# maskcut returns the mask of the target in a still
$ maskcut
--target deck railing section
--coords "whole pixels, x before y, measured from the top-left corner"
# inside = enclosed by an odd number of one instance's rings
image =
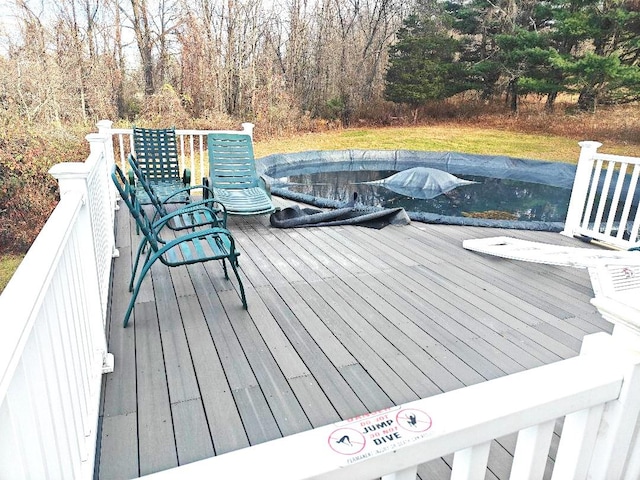
[[[207,478],[360,479],[381,477],[385,480],[415,480],[419,464],[454,453],[451,479],[484,479],[487,472],[491,440],[518,432],[510,479],[541,479],[552,470],[552,479],[583,478],[639,478],[637,430],[640,401],[640,357],[635,349],[640,343],[637,336],[632,348],[613,333],[613,337],[603,333],[585,337],[581,355],[574,358],[323,427],[151,475],[149,479]],[[564,421],[560,442],[553,462],[548,459],[556,420],[563,417]]]
[[[640,210],[638,206],[640,202],[640,189],[638,185],[640,174],[640,158],[603,154],[597,151],[602,144],[598,142],[580,142],[581,150],[563,234],[569,236],[582,236],[602,242],[618,248],[627,249],[640,245]]]
[[[112,256],[115,252],[113,236],[113,212],[114,198],[108,187],[108,159],[102,147],[111,138],[90,136],[91,154],[86,162],[55,165],[50,172],[60,181],[61,199],[0,297],[0,478],[91,478],[93,471],[102,373],[112,370],[113,358],[107,353],[104,326]]]
[[[208,174],[208,158],[206,153],[207,143],[207,134],[215,132],[227,132],[223,130],[190,130],[182,129],[176,131],[180,171],[189,168],[192,173],[191,178],[192,184],[199,184],[202,177]],[[108,120],[103,120],[97,123],[100,134],[113,136],[115,148],[115,156],[124,172],[128,169],[127,158],[129,153],[134,152],[132,128],[112,128],[112,122]],[[229,130],[228,133],[245,133],[253,136],[253,123],[242,123],[242,131]]]

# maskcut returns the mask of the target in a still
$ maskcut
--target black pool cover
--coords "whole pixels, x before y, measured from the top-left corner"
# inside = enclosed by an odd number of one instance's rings
[[[324,208],[348,208],[347,203],[303,194],[288,190],[281,179],[288,176],[321,172],[372,170],[392,170],[398,172],[419,167],[416,171],[435,169],[454,175],[471,175],[536,183],[571,189],[573,184],[576,166],[571,164],[521,159],[503,156],[492,156],[468,154],[452,152],[435,152],[400,150],[341,150],[337,151],[312,151],[290,154],[276,154],[265,157],[258,161],[259,172],[271,185],[272,194]],[[430,223],[434,223],[534,230],[561,231],[565,225],[560,222],[521,221],[449,216],[425,212],[408,212],[410,219]],[[295,215],[302,216],[305,212],[299,211]]]

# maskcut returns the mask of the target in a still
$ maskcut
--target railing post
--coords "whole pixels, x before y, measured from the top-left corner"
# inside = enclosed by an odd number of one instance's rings
[[[86,250],[85,260],[83,267],[86,273],[86,278],[93,282],[95,278],[96,289],[89,289],[94,297],[88,302],[92,308],[95,304],[96,310],[90,314],[100,321],[90,321],[96,347],[101,351],[103,362],[103,373],[107,373],[113,370],[113,356],[107,352],[107,346],[104,327],[106,318],[106,297],[108,293],[108,284],[104,280],[110,276],[110,265],[113,249],[113,223],[101,226],[111,234],[100,235],[96,231],[96,225],[100,223],[107,223],[110,217],[104,217],[106,197],[91,191],[90,184],[92,176],[97,177],[103,176],[103,169],[98,167],[95,172],[95,164],[88,161],[93,157],[93,153],[86,162],[65,162],[54,165],[48,172],[58,181],[61,197],[72,191],[80,192],[83,196],[84,204],[81,214],[81,226],[79,233],[83,245]],[[105,252],[98,250],[97,244],[104,245]],[[100,242],[96,242],[96,237],[102,237]],[[108,235],[112,236],[110,241],[103,241],[108,239]],[[99,205],[92,205],[92,200]],[[98,184],[101,179],[96,177]],[[109,265],[104,265],[108,261]]]
[[[102,136],[104,140],[103,150],[106,158],[107,178],[109,178],[111,166],[115,163],[115,155],[113,145],[113,137],[112,128],[113,122],[109,120],[101,120],[96,123],[98,130],[98,134]],[[117,201],[118,196],[115,187],[109,181],[109,187],[113,200],[112,202],[114,210],[118,210],[119,207]],[[90,134],[85,138],[91,143],[92,141]]]
[[[101,136],[105,137],[105,146],[104,151],[107,158],[107,163],[112,165],[115,161],[113,146],[113,139],[112,128],[113,122],[109,120],[102,120],[96,123],[96,125],[98,128],[98,132]]]
[[[252,138],[253,136],[253,132],[255,125],[252,123],[246,122],[241,124],[242,128],[243,128],[243,132],[249,134]]]
[[[600,354],[604,361],[613,361],[617,368],[621,368],[624,373],[624,381],[619,398],[606,404],[590,465],[589,478],[600,479],[608,478],[625,479],[636,479],[640,477],[640,309],[603,296],[598,296],[591,301],[605,318],[615,324],[611,337],[603,333],[585,337],[581,354]]]
[[[591,177],[593,168],[594,157],[598,148],[603,144],[593,141],[583,141],[578,143],[581,149],[568,208],[564,229],[561,234],[567,236],[572,237],[575,230],[579,227],[586,202]]]

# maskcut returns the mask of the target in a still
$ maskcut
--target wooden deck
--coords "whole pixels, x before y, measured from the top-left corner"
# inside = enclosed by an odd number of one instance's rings
[[[132,478],[403,403],[577,355],[584,334],[612,330],[589,303],[593,293],[586,270],[539,265],[482,256],[461,248],[464,239],[506,234],[531,240],[586,246],[556,233],[515,231],[421,224],[372,230],[360,227],[332,227],[286,230],[271,229],[267,217],[231,218],[230,227],[242,253],[239,261],[250,310],[243,310],[234,282],[225,280],[218,262],[170,269],[156,264],[137,300],[135,315],[126,330],[120,325],[130,297],[126,287],[138,241],[124,208],[118,212],[117,243],[121,256],[115,260],[110,317],[113,324],[108,325],[109,351],[115,355],[115,372],[105,375],[96,474],[99,479]],[[515,438],[508,437],[492,444],[489,478],[508,478]],[[419,467],[421,479],[449,478],[451,457]]]

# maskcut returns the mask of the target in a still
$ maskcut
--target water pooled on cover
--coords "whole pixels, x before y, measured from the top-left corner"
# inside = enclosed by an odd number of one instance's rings
[[[422,199],[431,199],[448,192],[460,186],[477,183],[477,182],[462,179],[444,171],[432,168],[422,167],[415,167],[397,173],[384,179],[367,182],[363,183],[382,186],[396,193],[415,198]]]

